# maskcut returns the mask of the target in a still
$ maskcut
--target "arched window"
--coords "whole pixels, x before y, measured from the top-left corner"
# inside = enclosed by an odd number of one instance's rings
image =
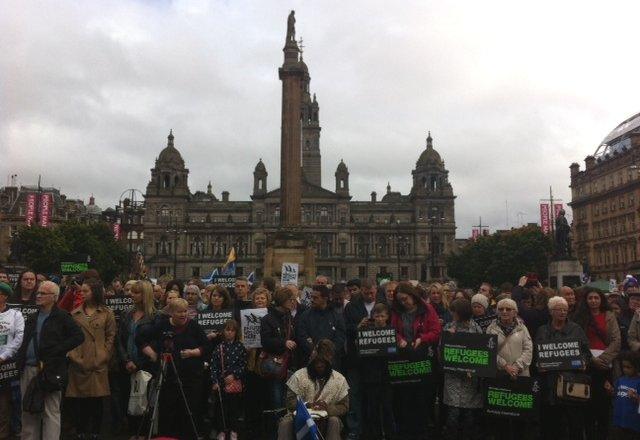
[[[382,257],[386,257],[388,253],[388,249],[386,237],[382,236],[378,238],[378,255]]]
[[[175,176],[174,181],[174,187],[177,187],[179,183],[179,177],[177,176]]]
[[[193,256],[200,256],[204,255],[204,243],[201,237],[200,236],[196,236],[191,243],[190,250],[190,254]]]
[[[168,189],[170,186],[170,176],[167,174],[165,174],[163,180],[163,187],[164,189]]]
[[[422,187],[426,189],[427,187],[427,181],[426,177],[422,177],[421,182],[422,183]]]

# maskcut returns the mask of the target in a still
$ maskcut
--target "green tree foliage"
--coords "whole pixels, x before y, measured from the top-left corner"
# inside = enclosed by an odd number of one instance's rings
[[[12,256],[19,261],[39,272],[46,273],[60,273],[60,263],[64,261],[73,261],[80,255],[89,256],[91,260],[88,266],[97,269],[104,281],[109,281],[127,269],[128,263],[128,256],[124,247],[114,239],[112,232],[107,223],[98,223],[84,224],[73,222],[66,222],[54,228],[43,228],[36,226],[21,228],[14,240],[13,249],[17,255]]]
[[[551,238],[543,234],[539,226],[528,226],[480,237],[475,241],[471,241],[461,249],[459,253],[450,255],[447,261],[449,275],[456,280],[461,287],[475,288],[484,281],[490,281],[494,286],[506,282],[517,283],[520,276],[530,272],[537,273],[540,279],[547,278],[549,257],[552,252],[553,244]]]

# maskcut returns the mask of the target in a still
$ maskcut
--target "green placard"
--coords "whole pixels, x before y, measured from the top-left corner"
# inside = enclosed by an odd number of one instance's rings
[[[88,263],[84,262],[85,263],[61,262],[61,275],[72,275],[79,274],[88,270]]]

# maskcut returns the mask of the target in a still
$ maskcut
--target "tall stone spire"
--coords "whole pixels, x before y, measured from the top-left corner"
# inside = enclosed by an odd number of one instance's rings
[[[306,70],[299,60],[299,50],[295,37],[295,14],[292,10],[288,19],[287,35],[284,50],[284,64],[279,70],[279,77],[282,82],[282,104],[281,145],[280,220],[282,228],[294,228],[299,226],[301,221],[301,185],[302,181],[301,150],[300,146],[302,131],[301,120],[302,98],[302,83],[305,77]]]

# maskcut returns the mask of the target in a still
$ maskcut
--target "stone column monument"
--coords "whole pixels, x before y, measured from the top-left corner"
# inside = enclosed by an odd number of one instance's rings
[[[301,121],[302,97],[302,80],[309,76],[306,66],[300,59],[300,51],[295,36],[295,14],[292,10],[289,16],[284,50],[284,62],[278,72],[282,83],[281,156],[280,201],[280,227],[278,232],[267,240],[267,248],[265,254],[264,271],[265,275],[279,277],[282,263],[298,263],[301,283],[311,284],[315,278],[315,249],[301,229],[302,164],[301,149],[302,126]]]

